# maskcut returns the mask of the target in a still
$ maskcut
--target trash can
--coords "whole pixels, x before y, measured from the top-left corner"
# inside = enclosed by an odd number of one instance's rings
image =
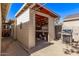
[[[63,35],[63,42],[66,43],[70,43],[72,40],[70,35]]]

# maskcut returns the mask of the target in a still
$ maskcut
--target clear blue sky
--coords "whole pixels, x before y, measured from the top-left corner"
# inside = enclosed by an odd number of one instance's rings
[[[10,5],[10,9],[7,15],[7,19],[15,19],[15,15],[18,10],[20,9],[23,4],[24,3],[13,3]]]
[[[55,12],[56,13],[61,16],[61,19],[62,21],[65,16],[77,13],[79,13],[79,3],[48,3],[44,5],[44,6],[50,10]],[[8,19],[14,19],[15,17],[16,12],[18,11],[23,4],[24,3],[12,3],[10,10],[7,16]]]

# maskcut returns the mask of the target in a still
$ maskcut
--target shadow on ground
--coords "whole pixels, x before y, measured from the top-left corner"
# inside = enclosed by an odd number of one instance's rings
[[[28,51],[22,47],[20,43],[16,40],[16,41],[9,37],[10,38],[3,38],[2,41],[1,45],[2,43],[1,48],[1,55],[4,56],[28,56],[35,52],[47,47],[54,44],[55,43],[49,43],[46,41],[41,40],[38,42],[37,42],[35,47],[31,49],[28,50],[30,51]]]
[[[2,39],[1,48],[1,56],[28,56],[29,55],[28,52],[27,52],[22,48],[18,45],[18,42],[9,37],[4,38]]]
[[[46,41],[40,40],[42,41],[37,42],[35,47],[31,49],[30,48],[30,53],[33,53],[42,49],[54,44],[55,43],[49,43]]]

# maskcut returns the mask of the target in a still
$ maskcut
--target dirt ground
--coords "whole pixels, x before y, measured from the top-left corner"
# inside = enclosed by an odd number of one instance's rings
[[[79,54],[74,53],[70,54],[65,54],[64,52],[64,48],[69,47],[67,45],[63,44],[61,40],[57,40],[59,41],[53,41],[50,43],[55,43],[51,45],[37,51],[31,54],[33,56],[78,56]]]
[[[46,44],[48,45],[44,44],[39,44],[38,47],[34,48],[34,52],[33,50],[31,50],[31,54],[29,55],[27,51],[26,51],[21,47],[18,45],[18,42],[13,40],[14,39],[8,38],[4,38],[2,41],[2,49],[1,47],[2,56],[78,56],[79,54],[74,53],[70,54],[65,54],[64,52],[64,48],[68,47],[66,46],[68,45],[63,44],[61,40],[55,41],[54,40],[50,42],[52,44]],[[39,50],[39,48],[40,48],[40,49]]]
[[[15,41],[11,38],[4,38],[2,41],[2,46],[1,50],[2,56],[28,56],[29,55],[24,49],[19,46],[17,41]]]

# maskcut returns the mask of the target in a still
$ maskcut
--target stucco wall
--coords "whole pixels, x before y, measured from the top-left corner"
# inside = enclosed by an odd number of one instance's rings
[[[67,22],[64,22],[62,28],[62,29],[67,28],[68,29],[72,29],[73,31],[72,35],[73,33],[73,39],[74,37],[75,41],[79,40],[79,21],[71,21]]]

